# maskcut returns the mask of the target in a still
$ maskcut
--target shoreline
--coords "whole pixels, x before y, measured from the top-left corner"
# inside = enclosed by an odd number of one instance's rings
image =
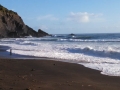
[[[38,60],[34,59],[0,59],[0,90],[7,90],[11,89],[16,90],[119,90],[120,88],[119,84],[120,82],[120,77],[112,76],[108,76],[100,74],[100,71],[87,68],[82,65],[78,64],[65,62],[59,61],[50,60],[42,59]]]
[[[12,59],[17,60],[15,59],[20,60],[44,60],[42,59],[47,60],[58,61],[63,62],[76,64],[84,66],[86,68],[93,69],[91,70],[96,70],[100,72],[100,74],[108,76],[111,76],[120,77],[119,75],[115,75],[111,74],[101,73],[104,72],[98,69],[89,67],[83,64],[90,63],[88,62],[83,60],[79,60],[79,63],[78,61],[74,61],[66,59],[53,58],[45,57],[39,57],[33,56],[23,55],[15,54],[11,54],[9,53],[11,52],[7,52],[10,54],[5,55],[4,55],[3,51],[0,51],[0,53],[2,53],[4,56],[1,56],[1,54],[0,55],[0,59]],[[5,52],[6,54],[6,51]]]

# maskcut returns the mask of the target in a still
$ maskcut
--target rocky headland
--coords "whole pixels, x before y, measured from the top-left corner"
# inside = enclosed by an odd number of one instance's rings
[[[1,5],[0,6],[0,38],[16,38],[23,37],[27,36],[40,37],[44,36],[49,35],[49,34],[40,29],[39,28],[38,32],[34,30],[30,27],[27,25],[25,25],[25,24],[20,16],[15,12],[11,10],[9,10]]]

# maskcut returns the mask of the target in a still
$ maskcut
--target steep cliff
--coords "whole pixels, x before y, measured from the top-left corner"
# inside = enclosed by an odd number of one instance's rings
[[[36,37],[40,36],[38,37],[49,35],[47,33],[43,31],[39,32],[39,34],[38,36],[38,32],[37,32],[28,26],[24,24],[24,23],[21,17],[15,12],[11,10],[9,10],[1,5],[0,6],[0,37],[22,37],[31,35],[32,36]],[[43,34],[40,35],[41,32]]]

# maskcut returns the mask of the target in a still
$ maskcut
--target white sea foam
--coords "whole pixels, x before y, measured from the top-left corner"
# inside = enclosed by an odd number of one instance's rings
[[[18,55],[22,55],[39,57],[43,57],[54,58],[58,59],[62,61],[78,63],[90,68],[96,69],[101,71],[102,74],[113,76],[120,76],[120,43],[116,42],[118,43],[104,42],[105,43],[100,42],[88,42],[87,43],[85,39],[84,41],[86,42],[80,42],[77,41],[73,43],[74,42],[64,42],[65,39],[66,41],[67,39],[58,38],[58,39],[63,40],[63,42],[58,42],[54,41],[56,38],[52,38],[52,41],[51,39],[47,37],[47,41],[46,38],[24,38],[8,39],[4,39],[0,41],[0,45],[4,46],[8,46],[6,49],[8,53],[10,50],[11,47],[12,49],[13,56],[19,57],[18,56]],[[7,55],[9,54],[4,54]],[[10,48],[8,48],[9,46]]]
[[[87,67],[101,71],[101,74],[103,74],[111,76],[120,76],[120,63],[119,63],[113,62],[115,63],[78,63],[84,65],[86,67]]]

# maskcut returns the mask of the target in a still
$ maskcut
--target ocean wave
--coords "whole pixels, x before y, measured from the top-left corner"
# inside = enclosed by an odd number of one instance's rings
[[[31,42],[29,41],[33,42],[37,42],[41,41],[46,42],[47,41],[60,42],[66,42],[64,41],[69,42],[120,42],[120,39],[89,39],[91,40],[85,39],[86,40],[78,39],[73,39],[59,38],[37,38],[39,39],[30,40],[32,39],[26,40],[27,39],[21,40],[20,39],[19,42],[27,41]],[[6,42],[15,42],[13,41],[3,41]],[[19,40],[17,40],[15,40],[17,41]]]
[[[68,38],[66,38],[66,35],[61,36],[49,37],[31,38],[19,38],[1,39],[0,42],[1,48],[2,48],[7,52],[8,52],[7,54],[3,54],[1,51],[2,55],[9,55],[10,49],[12,49],[12,56],[23,56],[21,55],[40,57],[55,58],[55,60],[65,61],[69,62],[80,63],[86,66],[87,67],[95,69],[100,70],[102,74],[117,76],[120,76],[120,67],[119,69],[120,63],[120,34],[106,34],[102,35],[94,34],[94,35],[92,34],[88,35],[75,35],[71,36]],[[4,46],[6,47],[3,47]]]
[[[53,56],[49,58],[53,58],[56,57],[56,58],[63,57],[63,56],[65,57],[61,59],[75,59],[74,55],[78,54],[78,55],[83,55],[81,54],[88,56],[96,57],[101,58],[107,58],[116,59],[120,60],[120,51],[112,49],[113,48],[104,49],[100,49],[96,48],[96,49],[92,47],[89,46],[85,47],[78,47],[63,45],[56,45],[56,47],[53,43],[53,45],[48,44],[50,43],[46,44],[36,43],[37,44],[33,43],[27,41],[25,42],[24,43],[22,47],[21,45],[21,49],[19,46],[20,44],[16,47],[15,45],[13,48],[14,50],[29,51],[33,52],[37,53],[35,52],[44,53],[49,53],[51,54],[52,52]],[[67,57],[68,54],[69,56],[69,54],[73,56],[71,58]],[[60,54],[57,56],[58,52]],[[42,55],[37,55],[39,56],[43,55],[41,54]],[[77,59],[79,59],[79,56],[78,57]],[[50,55],[46,56],[49,57],[49,56]],[[29,46],[26,46],[27,45]]]
[[[107,50],[98,50],[94,49],[91,47],[87,47],[83,48],[67,48],[66,50],[71,53],[80,53],[91,56],[100,57],[108,58],[115,59],[120,59],[120,52],[118,52],[114,50],[111,49]]]
[[[120,42],[120,38],[119,37],[115,38],[111,37],[112,38],[105,38],[105,35],[104,38],[103,38],[99,36],[95,36],[97,35],[93,36],[88,35],[86,36],[87,35],[83,36],[78,35],[72,36],[64,35],[62,36],[48,37],[32,38],[16,38],[12,39],[14,38],[5,39],[1,39],[0,42],[1,43],[17,43],[21,42],[28,43],[23,41],[28,41],[32,43],[41,42],[39,41],[45,42],[49,42],[47,41],[52,42]]]

